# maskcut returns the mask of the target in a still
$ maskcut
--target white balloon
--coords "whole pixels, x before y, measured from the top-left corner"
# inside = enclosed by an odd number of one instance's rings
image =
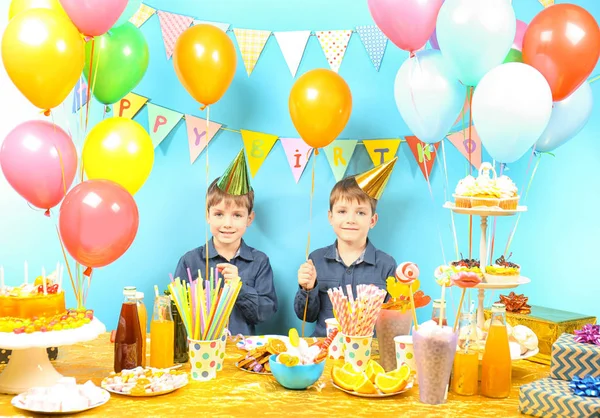
[[[472,101],[473,122],[484,146],[492,158],[503,163],[512,163],[524,155],[536,142],[547,126],[552,112],[552,95],[550,87],[542,74],[534,68],[526,64],[511,62],[496,67],[487,73],[481,80],[475,90]]]

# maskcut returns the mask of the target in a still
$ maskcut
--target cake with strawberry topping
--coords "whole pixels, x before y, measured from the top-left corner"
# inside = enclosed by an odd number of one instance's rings
[[[482,273],[480,267],[480,261],[475,259],[462,258],[460,260],[451,262],[450,264],[456,272],[465,271],[475,273],[479,275]],[[462,257],[462,253],[461,256]]]

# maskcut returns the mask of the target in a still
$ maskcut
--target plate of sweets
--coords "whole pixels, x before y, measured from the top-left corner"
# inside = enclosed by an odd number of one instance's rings
[[[272,338],[264,345],[258,346],[242,356],[235,364],[236,367],[244,371],[251,373],[268,375],[272,374],[269,363],[269,357],[272,355],[279,355],[287,350],[286,342],[277,338]]]
[[[109,377],[102,380],[101,386],[109,392],[125,396],[138,397],[149,397],[158,396],[170,393],[187,385],[188,383],[188,373],[171,368],[163,369],[136,367],[135,369],[123,370],[119,373],[112,372]]]
[[[354,396],[370,398],[381,398],[395,396],[410,390],[413,386],[412,372],[409,366],[404,363],[400,368],[386,373],[381,365],[370,358],[365,371],[357,372],[351,364],[347,363],[342,366],[334,366],[331,373],[333,386],[337,389]]]
[[[45,387],[34,387],[16,396],[11,400],[11,404],[18,409],[29,412],[46,415],[69,415],[89,410],[105,404],[109,401],[110,395],[107,391],[94,385],[91,381],[78,385],[74,377],[63,377],[57,381],[56,385]]]

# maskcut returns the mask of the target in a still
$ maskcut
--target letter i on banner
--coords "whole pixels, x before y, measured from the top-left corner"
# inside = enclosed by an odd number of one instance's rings
[[[173,129],[182,118],[184,114],[150,103],[147,105],[148,113],[149,133],[155,149],[164,139]]]
[[[300,138],[279,138],[283,147],[289,164],[296,183],[298,183],[301,176],[311,156],[313,149]]]
[[[348,164],[356,148],[357,140],[334,140],[333,142],[324,148],[324,151],[333,173],[336,181],[340,181],[343,178],[348,166]]]
[[[122,117],[132,119],[148,101],[148,98],[138,95],[134,93],[129,93],[118,102],[113,105],[113,115],[118,117]]]
[[[374,139],[372,140],[363,140],[363,143],[374,165],[377,166],[392,160],[396,155],[401,142],[401,139]]]
[[[245,130],[240,130],[245,149],[249,167],[252,178],[254,178],[279,136],[264,133]]]

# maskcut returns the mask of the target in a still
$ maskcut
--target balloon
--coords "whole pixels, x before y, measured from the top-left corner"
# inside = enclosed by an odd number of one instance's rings
[[[395,45],[404,50],[413,52],[424,46],[434,31],[436,24],[436,18],[444,0],[368,0],[368,6],[372,17],[378,27]]]
[[[91,86],[94,97],[100,102],[106,105],[116,103],[125,96],[138,85],[147,70],[149,59],[149,49],[142,32],[132,23],[128,22],[113,29],[108,33],[95,39],[93,47],[91,42],[86,43],[86,55],[84,71],[84,75]],[[92,68],[91,77],[89,80],[90,72],[90,61]]]
[[[77,154],[75,146],[67,133],[59,127],[49,122],[37,120],[22,123],[13,129],[5,139],[0,150],[0,163],[2,171],[8,182],[19,194],[35,207],[46,209],[53,208],[63,199],[73,180],[77,169]]]
[[[472,101],[472,112],[473,122],[484,146],[492,158],[504,163],[511,163],[517,160],[533,146],[548,124],[552,110],[552,100],[550,88],[542,75],[535,69],[525,64],[515,62],[499,65],[484,76],[475,90]]]
[[[551,88],[554,101],[561,101],[571,94],[583,83],[593,70],[598,60],[600,53],[600,30],[593,16],[583,8],[572,4],[557,4],[542,11],[531,21],[525,34],[523,44],[523,61],[540,71],[545,77]]]
[[[59,229],[61,238],[66,249],[76,261],[87,267],[101,267],[109,264],[116,260],[130,247],[137,233],[139,222],[138,208],[132,196],[123,188],[117,184],[108,180],[89,180],[79,184],[68,193],[60,208],[59,221]]]
[[[60,0],[62,6],[65,11],[78,30],[85,36],[98,36],[107,32],[117,21],[127,6],[127,0]]]
[[[578,134],[583,128],[591,116],[593,104],[593,98],[591,86],[588,82],[584,82],[576,91],[565,99],[559,102],[555,102],[552,111],[550,120],[546,128],[536,143],[536,151],[547,152],[552,151],[565,143]]]
[[[19,13],[27,10],[41,8],[50,9],[62,13],[66,18],[66,14],[60,4],[59,0],[12,0],[9,9],[9,15],[8,19],[10,20]]]
[[[435,29],[429,40],[432,49],[440,50],[439,44],[437,38],[437,34]]]
[[[40,8],[26,11],[18,14],[9,22],[2,38],[2,59],[8,75],[12,81],[25,97],[37,107],[46,111],[55,107],[62,103],[76,84],[79,78],[84,65],[84,42],[77,30],[64,14],[52,10]]]
[[[523,63],[523,60],[521,51],[514,49],[511,48],[504,61],[504,63],[512,62],[516,62]]]
[[[128,0],[127,5],[121,15],[117,21],[112,27],[115,28],[120,26],[126,23],[133,17],[140,7],[143,1],[139,0]]]
[[[425,143],[436,143],[444,138],[460,114],[465,101],[466,90],[456,77],[450,66],[438,50],[425,50],[416,53],[415,57],[409,58],[403,63],[396,76],[394,90],[395,99],[400,113],[408,127],[415,136]]]
[[[236,66],[236,52],[232,41],[221,29],[209,24],[199,24],[189,28],[180,35],[175,45],[173,59],[175,71],[180,81],[184,87],[196,101],[206,106],[217,102],[229,88],[235,74]]]
[[[147,179],[152,169],[154,158],[154,147],[149,135],[140,124],[130,119],[119,117],[113,117],[104,120],[96,125],[88,134],[85,141],[82,154],[84,169],[89,179],[105,179],[110,180],[122,186],[132,195],[138,191]]]
[[[290,113],[294,126],[304,141],[313,148],[322,148],[331,143],[342,131],[349,120],[352,108],[352,95],[349,87],[342,77],[329,69],[314,69],[301,76],[294,84],[291,89],[288,104]]]
[[[513,8],[509,1],[485,0],[446,0],[440,10],[437,20],[436,34],[443,55],[451,63],[459,79],[467,86],[476,86],[479,81],[489,70],[502,63],[506,56],[514,39],[516,31],[516,20]]]
[[[524,22],[520,20],[516,19],[516,33],[514,38],[513,43],[511,48],[516,50],[518,51],[522,51],[523,41],[524,35],[527,29],[528,25]]]

